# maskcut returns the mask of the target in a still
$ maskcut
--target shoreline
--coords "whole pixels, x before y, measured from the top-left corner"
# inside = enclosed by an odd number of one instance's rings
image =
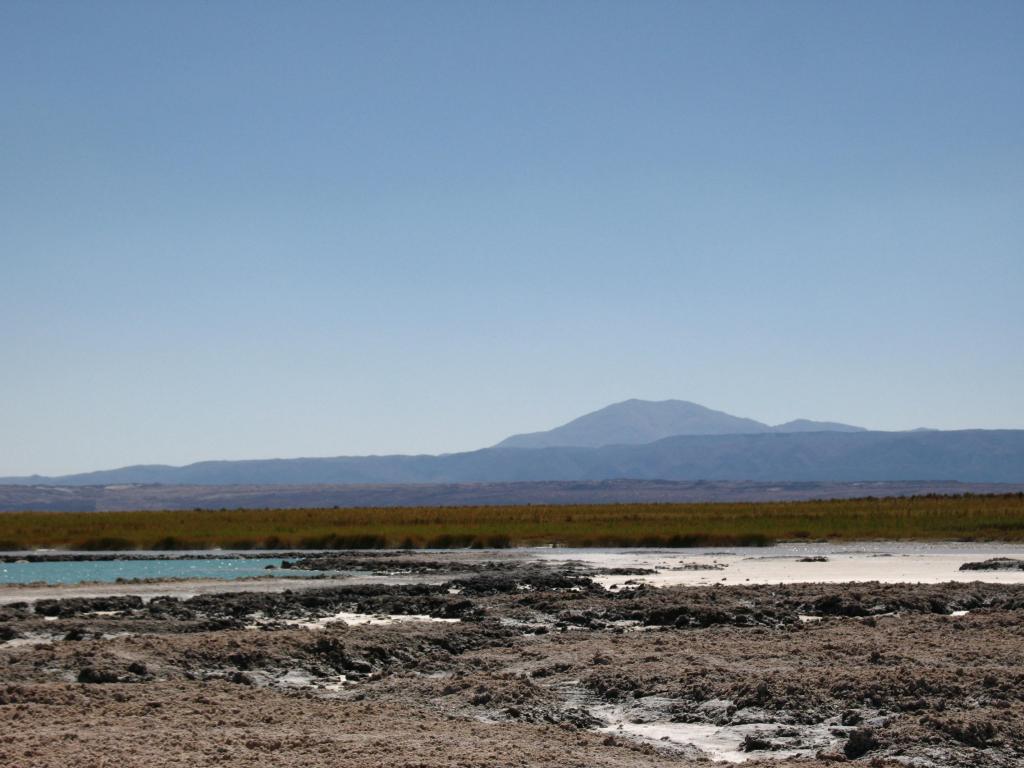
[[[497,568],[535,567],[574,568],[607,589],[629,589],[641,584],[652,587],[694,587],[735,584],[822,584],[857,583],[918,584],[963,583],[1024,584],[1024,570],[961,570],[961,566],[998,556],[1024,559],[1024,545],[1012,543],[916,542],[872,542],[778,544],[767,547],[697,548],[519,548],[492,550],[374,550],[282,552],[288,576],[255,575],[236,578],[149,578],[69,583],[0,583],[0,605],[48,598],[135,595],[145,598],[238,592],[276,592],[334,586],[370,584],[433,584],[447,575]],[[35,562],[54,563],[93,562],[91,552],[84,562],[63,557]],[[153,559],[172,562],[190,560],[178,552],[174,557]],[[123,559],[137,563],[151,558],[142,555]],[[118,560],[115,553],[94,562]],[[312,570],[309,576],[299,575],[305,569]],[[17,568],[17,561],[5,567]]]

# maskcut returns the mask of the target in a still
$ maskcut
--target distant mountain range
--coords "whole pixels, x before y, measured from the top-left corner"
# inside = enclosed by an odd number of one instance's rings
[[[983,483],[1024,483],[1024,430],[992,430],[877,432],[842,424],[799,420],[774,427],[681,401],[650,402],[631,400],[589,414],[550,431],[514,436],[489,449],[442,455],[410,455],[199,462],[181,467],[146,465],[57,477],[32,476],[0,479],[3,484],[66,486],[137,484],[231,485],[322,484],[480,483],[536,481],[591,481],[621,479],[688,481],[704,480],[769,482],[952,481]]]

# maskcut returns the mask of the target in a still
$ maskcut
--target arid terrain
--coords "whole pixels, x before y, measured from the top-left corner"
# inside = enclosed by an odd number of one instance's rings
[[[808,766],[850,761],[876,766],[1018,766],[1024,763],[1024,585],[975,582],[919,585],[871,583],[653,587],[635,582],[638,572],[603,573],[592,565],[481,555],[468,558],[422,553],[348,553],[307,563],[355,572],[398,574],[421,582],[336,585],[267,593],[239,592],[172,597],[49,598],[0,605],[0,764],[20,768],[52,766],[628,766],[695,765],[710,759]]]

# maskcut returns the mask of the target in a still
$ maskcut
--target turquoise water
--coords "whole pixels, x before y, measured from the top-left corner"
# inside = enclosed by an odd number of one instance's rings
[[[280,570],[281,558],[242,559],[238,558],[161,560],[160,559],[71,562],[44,562],[0,563],[0,584],[21,584],[37,582],[52,584],[74,584],[82,582],[114,582],[118,579],[172,578],[233,579],[257,576],[292,577],[308,577],[318,572],[298,570]],[[273,570],[266,570],[267,565],[276,566]]]

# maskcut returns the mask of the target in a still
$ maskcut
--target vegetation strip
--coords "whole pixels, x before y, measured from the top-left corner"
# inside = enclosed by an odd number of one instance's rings
[[[270,509],[112,512],[0,512],[0,550],[20,550],[44,547],[95,550],[155,549],[160,550],[220,548],[245,549],[457,548],[555,545],[581,547],[767,545],[780,540],[864,540],[883,539],[1024,541],[1024,494],[932,496],[766,503],[720,503],[489,506],[457,507]]]

